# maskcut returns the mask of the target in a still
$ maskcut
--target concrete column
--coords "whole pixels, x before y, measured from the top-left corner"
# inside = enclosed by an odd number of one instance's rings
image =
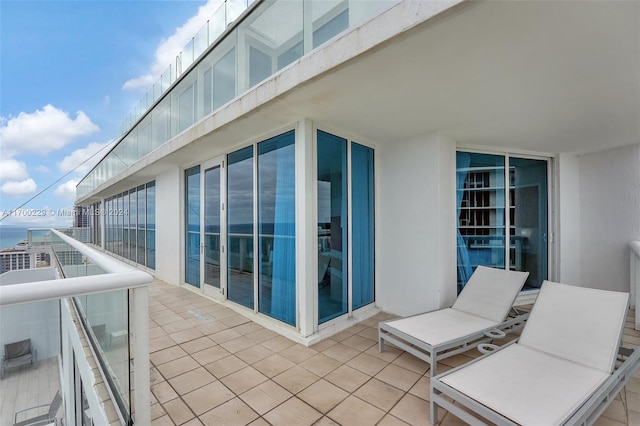
[[[306,337],[313,334],[317,321],[317,261],[317,234],[316,230],[317,214],[315,207],[315,202],[317,189],[315,183],[316,166],[315,161],[313,138],[313,124],[309,119],[298,122],[296,133],[296,163],[295,167],[296,181],[296,232],[297,238],[296,247],[297,300],[298,326],[301,336]]]

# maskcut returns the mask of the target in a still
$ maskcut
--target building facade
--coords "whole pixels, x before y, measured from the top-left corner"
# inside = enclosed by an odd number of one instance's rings
[[[25,250],[8,249],[0,250],[0,274],[13,270],[17,270],[28,269],[32,267],[31,262],[31,254]]]
[[[535,292],[544,279],[622,291],[629,291],[628,241],[640,238],[640,165],[638,3],[338,1],[254,1],[210,22],[205,36],[201,31],[130,118],[116,147],[78,184],[77,204],[101,213],[89,221],[94,242],[115,255],[136,264],[165,281],[206,295],[297,341],[310,345],[382,310],[405,316],[449,305],[477,264],[530,271],[525,292]]]

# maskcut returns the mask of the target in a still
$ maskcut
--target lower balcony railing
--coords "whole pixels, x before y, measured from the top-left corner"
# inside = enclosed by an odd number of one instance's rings
[[[114,259],[66,235],[69,231],[62,232],[51,229],[31,229],[29,235],[31,257],[36,257],[38,268],[10,272],[0,276],[0,342],[4,350],[0,386],[0,397],[4,402],[0,424],[12,424],[42,413],[35,411],[19,412],[24,408],[54,402],[56,391],[60,391],[64,404],[57,416],[65,419],[64,424],[84,424],[80,418],[93,419],[94,424],[150,424],[148,325],[148,285],[151,281],[150,275]],[[31,389],[20,392],[19,387],[29,382],[28,376],[38,377],[37,391]]]

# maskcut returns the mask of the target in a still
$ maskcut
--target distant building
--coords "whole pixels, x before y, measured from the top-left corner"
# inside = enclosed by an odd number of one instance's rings
[[[30,255],[29,251],[10,248],[6,249],[0,250],[0,274],[4,273],[8,271],[15,270],[30,269],[31,267]]]
[[[74,206],[74,222],[73,227],[80,228],[85,228],[90,226],[90,208],[82,206]]]

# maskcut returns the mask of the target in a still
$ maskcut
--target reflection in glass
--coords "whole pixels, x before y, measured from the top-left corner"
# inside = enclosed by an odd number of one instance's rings
[[[122,224],[123,226],[122,215],[120,214],[122,207],[122,196],[118,195],[115,199],[115,208],[113,213],[116,229],[115,244],[115,248],[114,252],[119,255],[122,255]]]
[[[111,200],[107,199],[105,202],[105,247],[107,251],[112,251],[111,242],[111,218],[109,212],[111,208]]]
[[[99,361],[110,371],[109,380],[110,384],[114,386],[116,391],[116,401],[126,412],[130,412],[130,365],[129,342],[129,294],[127,290],[119,290],[103,293],[91,294],[75,298],[79,305],[79,313],[90,331],[90,338],[98,345]]]
[[[129,249],[130,251],[129,238],[130,231],[129,216],[129,195],[127,191],[123,195],[123,235],[122,239],[123,251],[122,256],[128,259],[130,256]]]
[[[482,265],[505,269],[505,160],[504,156],[463,152],[457,152],[457,211],[458,215],[457,252],[458,292],[462,289],[477,266]]]
[[[228,207],[227,211],[228,219],[228,299],[250,308],[254,309],[254,288],[253,261],[254,257],[253,234],[253,145],[232,153],[228,157],[228,175],[227,189]]]
[[[349,27],[349,10],[347,7],[313,32],[313,47],[316,48],[338,34],[345,30]],[[317,20],[319,21],[326,19],[326,15]],[[337,10],[343,7],[340,3],[336,8]],[[327,12],[327,15],[335,12],[334,10]]]
[[[155,269],[155,182],[151,182],[146,185],[147,212],[146,221],[146,266],[152,269]]]
[[[529,276],[524,286],[538,288],[547,277],[547,161],[541,160],[509,157],[510,175],[510,266],[512,270],[529,271]]]
[[[352,218],[352,309],[357,309],[374,301],[374,179],[374,154],[373,149],[352,142],[351,149],[351,158],[352,194],[351,198]]]
[[[216,166],[205,171],[205,195],[204,218],[204,236],[205,240],[204,255],[204,269],[205,277],[204,282],[219,288],[220,286],[220,212],[221,208],[220,193],[220,166]]]
[[[196,287],[200,287],[200,166],[196,166],[189,169],[185,170],[185,234],[185,282]]]
[[[317,135],[317,180],[318,202],[318,313],[319,323],[325,322],[347,312],[347,178],[346,174],[347,156],[347,141],[343,139],[318,130]]]
[[[259,260],[259,311],[292,325],[296,325],[296,255],[295,230],[295,132],[291,131],[258,144],[258,213],[259,233],[258,238]]]
[[[137,248],[138,251],[137,256],[137,264],[146,265],[146,241],[145,237],[146,219],[146,193],[145,186],[142,185],[137,187],[137,198],[138,204],[137,211],[138,215]]]
[[[152,116],[152,134],[151,138],[152,142],[152,149],[157,148],[169,139],[170,109],[170,97],[166,97],[153,109]]]
[[[136,243],[137,237],[137,192],[136,187],[129,192],[129,206],[130,212],[129,216],[130,226],[130,233],[129,238],[130,250],[129,257],[132,261],[137,262],[137,247]]]
[[[508,157],[509,183],[509,205],[507,210],[506,204],[507,194],[504,183],[507,157],[499,155],[457,152],[458,254],[458,282],[460,291],[477,265],[483,265],[529,272],[529,276],[524,286],[538,288],[547,276],[547,161],[512,157]],[[508,236],[508,265],[505,259],[505,235]],[[505,229],[507,213],[509,228]]]
[[[179,108],[178,123],[178,133],[184,130],[194,123],[195,117],[195,106],[194,99],[195,83],[192,83],[181,93],[178,99]]]
[[[251,87],[270,76],[272,73],[272,61],[271,56],[252,46],[249,49],[249,83]]]
[[[213,82],[213,109],[215,110],[229,101],[236,95],[236,51],[235,47],[227,52],[216,64],[214,67]]]

